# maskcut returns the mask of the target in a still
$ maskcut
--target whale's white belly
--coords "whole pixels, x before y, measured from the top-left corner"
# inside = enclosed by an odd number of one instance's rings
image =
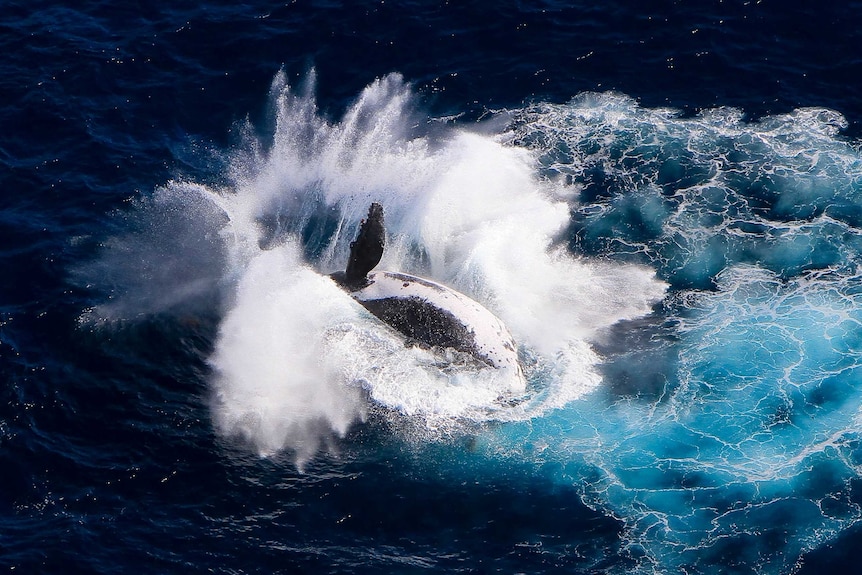
[[[461,293],[426,279],[402,273],[380,271],[368,273],[365,285],[351,292],[352,296],[376,316],[408,337],[432,346],[450,347],[467,352],[488,365],[506,372],[512,381],[510,388],[513,392],[524,391],[525,381],[517,354],[517,347],[512,336],[502,321],[482,305]]]

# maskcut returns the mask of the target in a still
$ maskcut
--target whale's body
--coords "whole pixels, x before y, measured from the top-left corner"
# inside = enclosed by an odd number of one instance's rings
[[[510,380],[509,389],[513,392],[524,391],[525,382],[514,339],[502,321],[489,310],[468,296],[435,282],[408,274],[386,271],[370,272],[382,256],[384,237],[382,206],[375,203],[370,208],[368,217],[363,223],[356,241],[351,244],[351,256],[346,271],[332,274],[332,278],[374,315],[412,341],[431,348],[451,348],[468,354],[481,363],[501,371]]]
[[[437,283],[413,275],[384,271],[369,273],[367,285],[350,294],[373,314],[408,338],[432,347],[451,348],[467,353],[483,363],[506,372],[519,383],[511,387],[523,389],[523,375],[518,359],[515,341],[502,321],[486,308],[465,295]]]

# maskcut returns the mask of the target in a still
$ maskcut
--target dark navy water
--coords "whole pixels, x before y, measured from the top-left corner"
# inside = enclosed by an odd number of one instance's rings
[[[857,571],[852,551],[862,542],[862,66],[862,2],[791,3],[768,0],[667,1],[636,2],[489,2],[89,3],[83,8],[42,1],[0,2],[0,569],[16,573],[809,573]],[[330,282],[371,200],[386,207],[389,242],[382,266],[432,278],[470,295],[497,313],[519,342],[528,390],[513,395],[497,374],[444,362],[424,350],[407,347]]]

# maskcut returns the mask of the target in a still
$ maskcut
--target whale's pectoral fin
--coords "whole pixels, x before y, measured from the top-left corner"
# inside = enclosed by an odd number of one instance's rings
[[[382,205],[375,202],[370,205],[367,218],[363,220],[357,239],[351,243],[350,255],[345,274],[346,282],[352,283],[359,282],[378,264],[382,257],[385,241],[384,217]]]

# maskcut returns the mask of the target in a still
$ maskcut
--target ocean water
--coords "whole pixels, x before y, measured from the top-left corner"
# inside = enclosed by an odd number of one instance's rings
[[[862,540],[862,115],[859,1],[800,7],[767,1],[584,3],[314,2],[170,5],[93,2],[78,8],[47,2],[1,4],[0,184],[0,569],[12,573],[764,573],[855,572],[852,552]],[[380,268],[422,275],[466,293],[499,315],[517,340],[528,387],[516,393],[497,372],[406,345],[327,278],[344,267],[350,243],[372,200],[386,209],[388,244]]]

